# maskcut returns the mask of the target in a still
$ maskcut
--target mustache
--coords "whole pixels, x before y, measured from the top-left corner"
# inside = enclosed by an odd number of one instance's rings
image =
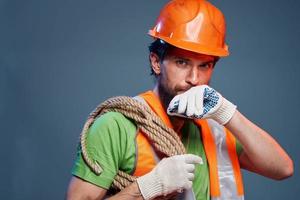
[[[191,86],[187,86],[185,87],[175,87],[176,94],[177,93],[178,93],[181,92],[179,93],[184,92],[190,89],[191,88],[193,87]]]

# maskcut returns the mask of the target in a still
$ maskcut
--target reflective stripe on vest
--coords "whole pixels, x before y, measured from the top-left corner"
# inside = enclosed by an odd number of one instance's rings
[[[195,122],[200,129],[201,127],[201,134],[205,152],[209,166],[210,188],[210,195],[212,200],[244,200],[244,195],[243,186],[240,168],[236,150],[235,137],[223,126],[210,119],[208,120],[195,120]],[[134,173],[135,176],[141,176],[151,171],[159,160],[147,137],[140,131],[139,131],[136,137],[137,147],[137,160]],[[162,120],[168,127],[173,128],[171,123],[159,99],[151,90],[140,95],[136,99],[140,101],[144,100],[148,105]],[[142,96],[142,99],[138,98]]]
[[[244,195],[241,173],[238,158],[236,152],[236,148],[235,139],[231,132],[223,126],[219,124],[213,120],[210,119],[206,120],[195,120],[196,124],[201,128],[201,132],[203,140],[204,147],[209,165],[210,185],[211,200],[223,200],[227,199],[234,200],[243,200],[244,198],[243,193]]]

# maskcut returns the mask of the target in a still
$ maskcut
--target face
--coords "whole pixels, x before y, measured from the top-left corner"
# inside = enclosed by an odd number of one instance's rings
[[[156,68],[152,61],[152,67],[157,76],[157,86],[161,99],[166,106],[168,105],[172,98],[178,94],[182,93],[195,86],[206,84],[208,85],[211,78],[214,67],[215,61],[215,57],[213,56],[205,55],[192,52],[177,48],[171,48],[167,53],[163,61],[161,62],[157,62]],[[152,60],[150,54],[150,60]]]

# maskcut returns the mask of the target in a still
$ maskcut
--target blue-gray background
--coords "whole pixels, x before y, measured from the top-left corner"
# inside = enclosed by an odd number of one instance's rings
[[[146,34],[166,0],[131,0],[125,1],[91,0],[87,1],[71,0],[0,0],[0,110],[1,130],[0,199],[63,199],[70,177],[70,171],[74,159],[80,131],[89,112],[99,103],[109,97],[119,95],[134,95],[142,91],[152,88],[153,81],[149,74],[147,46],[151,40]],[[247,199],[296,199],[300,190],[299,171],[299,149],[300,79],[299,54],[300,50],[299,1],[293,0],[253,0],[249,1],[229,0],[212,0],[224,13],[227,20],[227,40],[232,54],[218,63],[211,85],[237,105],[240,111],[272,134],[293,158],[295,165],[295,173],[292,178],[278,182],[244,171],[245,188]]]

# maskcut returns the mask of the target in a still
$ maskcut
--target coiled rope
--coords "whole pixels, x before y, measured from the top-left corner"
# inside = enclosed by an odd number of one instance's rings
[[[179,137],[176,132],[172,129],[166,126],[158,116],[148,107],[142,103],[130,97],[122,96],[111,98],[101,104],[97,106],[95,110],[90,114],[85,124],[81,133],[80,140],[83,158],[87,164],[92,170],[95,174],[100,174],[102,171],[101,165],[89,157],[86,147],[86,138],[89,127],[92,125],[96,118],[108,112],[119,112],[128,118],[134,120],[138,128],[150,139],[156,150],[168,156],[183,154],[185,153],[185,149]],[[115,188],[122,190],[136,180],[136,177],[130,175],[122,171],[118,171],[117,175],[116,175],[112,185]]]

